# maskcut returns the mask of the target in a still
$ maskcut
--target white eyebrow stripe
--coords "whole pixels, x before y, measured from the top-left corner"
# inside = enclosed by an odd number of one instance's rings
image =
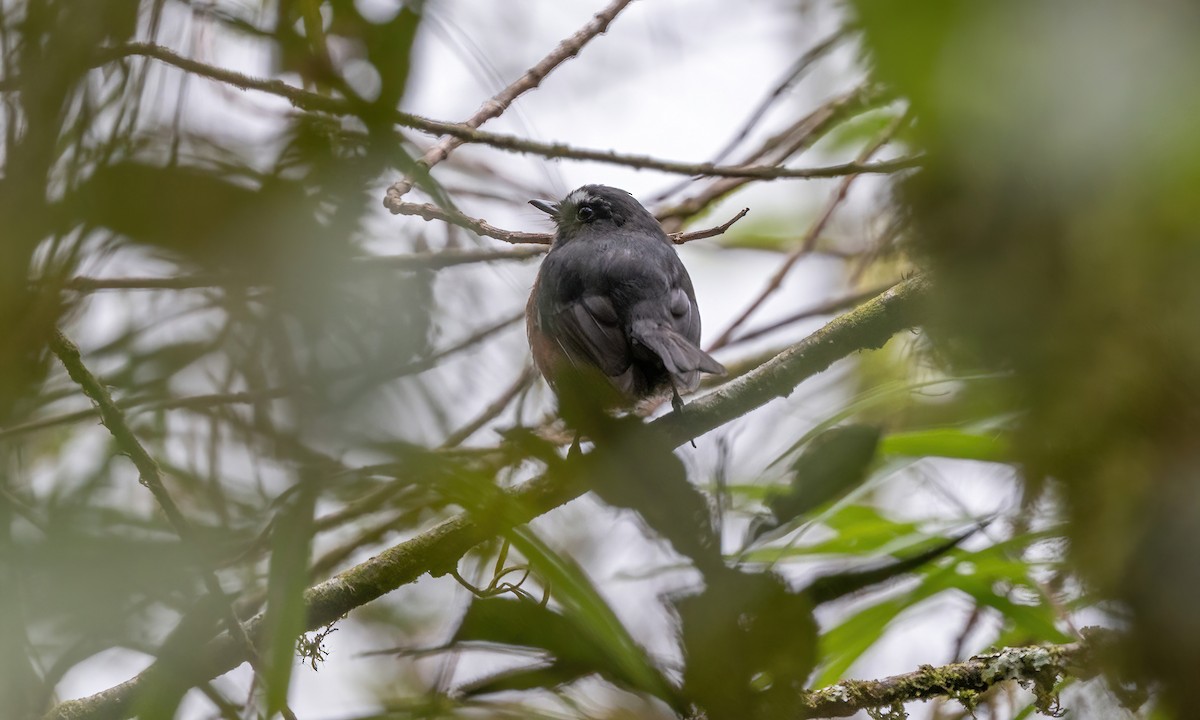
[[[583,204],[592,199],[591,193],[581,189],[578,189],[573,191],[566,197],[565,202],[572,205],[578,205]]]

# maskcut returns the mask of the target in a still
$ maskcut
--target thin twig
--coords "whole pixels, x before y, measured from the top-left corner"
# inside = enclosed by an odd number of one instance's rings
[[[545,248],[520,248],[509,250],[492,249],[472,250],[447,249],[435,252],[417,253],[402,255],[362,257],[352,260],[356,266],[373,269],[408,270],[439,270],[469,264],[499,261],[522,261],[544,254]],[[181,290],[220,287],[233,283],[245,283],[240,279],[236,280],[217,274],[193,274],[167,277],[128,277],[102,278],[79,276],[67,280],[62,286],[65,290],[83,293],[111,290]],[[49,281],[37,280],[34,284]],[[541,242],[536,239],[527,242]]]
[[[858,175],[852,174],[846,176],[840,181],[836,190],[827,202],[817,220],[808,230],[797,246],[788,256],[760,292],[745,309],[718,337],[708,349],[714,350],[729,344],[734,332],[744,324],[781,285],[786,276],[799,259],[812,251],[821,233],[845,198],[851,186]],[[908,119],[908,114],[906,113],[893,120],[874,142],[863,149],[856,160],[858,164],[866,163],[873,155],[890,141]]]
[[[447,210],[431,203],[412,203],[400,201],[394,210],[400,214],[420,217],[428,221],[438,220],[453,224],[480,235],[512,243],[522,243],[551,244],[555,235],[548,233],[533,233],[503,230],[487,223],[483,220],[470,217],[460,212]],[[715,227],[697,231],[668,233],[674,244],[682,244],[695,240],[709,238],[722,234],[748,213],[749,209],[745,208],[728,221]]]
[[[830,100],[776,135],[764,141],[760,147],[743,160],[742,165],[777,166],[809,148],[849,116],[857,112],[867,110],[881,101],[881,93],[863,88],[858,88]],[[687,219],[700,213],[713,203],[752,181],[751,177],[714,177],[700,192],[656,213],[657,218],[669,229],[682,225]]]
[[[849,35],[850,28],[842,26],[803,53],[784,75],[784,77],[747,117],[739,129],[721,151],[712,159],[716,162],[721,162],[744,140],[765,115],[768,110],[790,88],[800,81],[808,69]]]
[[[469,118],[460,124],[473,129],[477,128],[487,121],[500,115],[521,95],[537,87],[547,75],[564,62],[578,54],[586,43],[606,31],[613,20],[632,0],[615,0],[609,6],[594,16],[584,27],[562,42],[549,54],[527,71],[519,78],[487,101]],[[426,170],[447,158],[452,151],[465,143],[464,139],[452,136],[444,139],[425,153],[416,163]],[[387,190],[384,205],[391,210],[412,187],[412,180],[407,177],[395,183]]]
[[[675,244],[683,244],[695,240],[710,238],[721,235],[725,232],[735,223],[745,216],[749,212],[749,208],[744,208],[729,220],[718,226],[704,230],[689,232],[681,232],[669,233],[669,236]]]
[[[869,173],[891,174],[918,166],[922,158],[915,156],[868,164],[850,163],[814,168],[784,168],[767,165],[724,166],[709,162],[694,163],[659,159],[648,155],[623,154],[614,151],[578,148],[562,143],[540,142],[509,135],[486,132],[460,124],[434,120],[396,110],[392,118],[397,125],[436,135],[445,135],[507,151],[538,155],[549,158],[591,161],[675,174],[705,176],[748,178],[762,180],[791,179],[817,179]],[[345,100],[305,91],[278,80],[257,78],[183,57],[162,46],[148,43],[135,43],[113,48],[102,55],[102,63],[129,56],[149,57],[207,78],[243,89],[252,89],[285,98],[297,108],[337,115],[355,115],[358,108]]]
[[[428,221],[437,220],[449,223],[468,230],[480,236],[489,237],[510,243],[524,243],[551,244],[554,235],[546,233],[534,233],[504,230],[488,224],[485,220],[473,218],[455,210],[449,210],[430,203],[412,203],[398,199],[389,207],[394,214],[399,214],[420,217]]]
[[[107,388],[84,366],[79,348],[60,331],[56,330],[49,343],[52,352],[57,356],[71,378],[96,405],[103,424],[107,427],[120,451],[128,456],[137,470],[140,483],[149,489],[175,532],[188,547],[195,549],[195,536],[191,526],[166,488],[158,464],[140,442],[126,421],[124,414],[113,400]],[[201,573],[207,592],[219,602],[228,631],[233,639],[240,645],[256,671],[261,672],[261,667],[255,646],[246,630],[238,619],[214,571],[201,561]]]
[[[148,412],[166,409],[200,409],[229,404],[246,404],[284,397],[297,391],[293,389],[271,388],[266,390],[246,392],[222,393],[167,399],[140,399],[123,402],[118,405],[122,412]],[[82,421],[96,417],[99,413],[97,407],[86,409],[31,421],[11,427],[0,429],[0,440],[4,440],[20,435],[60,425]]]
[[[753,329],[737,336],[727,343],[727,346],[755,339],[800,321],[814,317],[831,314],[850,308],[878,295],[895,286],[895,281],[849,295],[832,299],[789,316],[765,326]]]
[[[441,445],[442,448],[451,448],[459,445],[506,409],[511,402],[536,378],[532,367],[526,366],[516,380],[475,418],[457,430],[448,435]]]

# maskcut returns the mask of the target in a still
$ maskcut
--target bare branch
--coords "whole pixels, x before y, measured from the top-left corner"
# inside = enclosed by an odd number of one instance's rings
[[[749,212],[749,208],[744,208],[728,221],[718,226],[709,229],[697,231],[681,233],[670,233],[669,236],[675,244],[683,244],[694,240],[705,239],[721,235],[725,232],[735,223],[745,216]]]
[[[393,213],[420,217],[428,221],[439,220],[461,227],[481,236],[489,237],[511,243],[527,243],[550,244],[554,235],[547,233],[534,233],[504,230],[491,225],[481,219],[472,218],[455,210],[449,210],[430,203],[412,203],[397,199],[389,208]]]
[[[106,387],[83,365],[79,349],[60,330],[51,337],[50,346],[65,368],[71,378],[96,405],[102,423],[108,428],[121,452],[128,456],[138,471],[141,484],[150,490],[177,534],[186,541],[191,537],[190,526],[162,482],[162,475],[158,465],[137,439],[125,420],[124,414],[113,400]]]
[[[613,151],[576,148],[562,143],[544,143],[506,135],[466,129],[457,125],[425,121],[425,126],[431,131],[452,135],[473,142],[508,151],[540,155],[552,159],[569,159],[598,162],[681,175],[748,178],[760,180],[833,178],[856,174],[890,174],[917,167],[922,159],[918,155],[871,163],[854,162],[811,168],[789,168],[770,165],[743,165],[727,166],[706,162],[697,163],[665,160],[645,155],[624,154]]]
[[[880,102],[882,95],[877,91],[861,87],[828,100],[815,110],[767,140],[744,160],[743,164],[777,166],[812,146],[847,117],[872,107]],[[698,214],[713,203],[752,181],[751,177],[716,177],[698,193],[656,213],[666,228],[674,229],[687,219]]]
[[[832,299],[788,316],[771,324],[748,331],[733,338],[727,345],[749,341],[783,328],[794,323],[817,316],[826,315],[845,310],[873,297],[895,286],[895,281],[886,284],[874,287],[845,296]]]
[[[508,135],[483,131],[460,124],[434,120],[396,110],[393,120],[396,124],[431,134],[452,136],[466,142],[482,144],[506,151],[538,155],[548,158],[590,161],[683,175],[750,178],[759,180],[828,178],[867,173],[889,174],[919,166],[920,157],[909,157],[874,163],[849,163],[813,168],[782,168],[769,165],[724,166],[709,162],[696,163],[664,160],[645,155],[622,154],[614,151],[576,148],[563,143],[545,143]],[[165,62],[186,71],[244,89],[251,89],[283,97],[300,109],[339,115],[356,115],[356,108],[345,100],[305,91],[278,80],[256,78],[185,58],[161,46],[149,43],[134,43],[115,48],[101,58],[105,62],[127,56],[146,56]]]
[[[794,251],[790,253],[762,290],[745,309],[721,334],[712,344],[708,350],[715,350],[729,343],[735,331],[782,285],[782,281],[799,259],[813,250],[821,233],[846,197],[850,187],[859,175],[852,174],[843,178],[837,189],[827,202],[816,222],[810,227]],[[889,142],[908,119],[908,115],[904,114],[893,121],[872,144],[863,149],[856,161],[862,164]]]
[[[527,71],[519,78],[483,104],[476,113],[461,124],[473,129],[504,112],[518,96],[537,87],[547,75],[564,62],[578,54],[589,41],[606,31],[613,20],[632,0],[615,0],[609,6],[594,16],[584,27],[562,42],[549,54]],[[447,137],[426,152],[417,162],[426,170],[447,158],[452,151],[466,141],[457,137]],[[409,178],[405,178],[393,184],[388,190],[383,204],[391,210],[413,186]]]
[[[440,220],[461,227],[482,236],[489,237],[511,243],[534,243],[548,245],[553,241],[554,235],[549,233],[532,233],[517,231],[510,231],[495,227],[483,220],[470,217],[460,212],[447,210],[431,203],[412,203],[400,201],[395,209],[401,214],[421,217],[426,220]],[[749,208],[744,208],[730,220],[716,227],[697,231],[668,233],[674,244],[682,244],[695,240],[713,237],[722,234],[749,212]]]

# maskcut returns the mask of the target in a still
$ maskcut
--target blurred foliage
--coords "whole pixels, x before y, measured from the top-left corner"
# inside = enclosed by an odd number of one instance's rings
[[[1134,613],[1129,657],[1145,675],[1164,681],[1179,717],[1196,702],[1194,681],[1200,664],[1200,627],[1191,608],[1200,589],[1200,567],[1188,558],[1200,541],[1200,489],[1194,428],[1200,363],[1200,231],[1194,205],[1200,186],[1200,143],[1195,132],[1200,91],[1192,80],[1200,66],[1195,39],[1200,20],[1193,2],[1165,2],[1149,7],[1109,2],[979,4],[949,0],[918,4],[855,0],[874,73],[910,99],[917,117],[917,141],[927,154],[927,164],[902,187],[910,214],[912,245],[935,276],[938,291],[931,305],[938,349],[950,363],[1009,371],[1007,396],[1018,417],[1011,451],[1024,468],[1030,502],[1052,481],[1061,481],[1070,514],[1071,562],[1102,595],[1123,601]]]
[[[902,219],[852,247],[838,229],[816,247],[853,290],[894,282],[901,269],[894,227],[936,282],[932,331],[830,371],[831,394],[776,427],[747,430],[733,468],[734,427],[706,436],[722,452],[677,453],[653,425],[562,403],[561,415],[587,435],[588,450],[569,452],[516,355],[519,319],[488,293],[489,263],[444,280],[421,259],[480,240],[451,225],[434,232],[381,224],[383,189],[403,175],[434,204],[523,201],[527,186],[506,162],[468,158],[435,179],[416,158],[431,147],[396,124],[427,24],[424,4],[309,0],[195,3],[178,0],[14,0],[0,3],[3,172],[0,195],[0,625],[0,704],[8,718],[37,718],[110,658],[154,660],[149,682],[117,713],[169,719],[199,705],[226,718],[296,714],[297,663],[341,662],[391,642],[402,661],[366,672],[383,717],[798,717],[801,692],[848,678],[920,614],[957,604],[938,621],[957,642],[946,662],[996,645],[1071,642],[1078,617],[1133,617],[1136,658],[1145,675],[1165,681],[1181,708],[1200,659],[1200,634],[1190,602],[1200,580],[1189,555],[1200,521],[1190,422],[1197,364],[1194,121],[1195,13],[1170,2],[1161,17],[1110,4],[908,4],[853,0],[856,21],[792,70],[721,156],[767,136],[733,163],[786,165],[803,152],[854,157],[910,106],[914,119],[897,142],[925,154],[896,197]],[[452,532],[460,511],[492,538],[421,569],[442,578],[363,606],[339,626],[363,630],[296,640],[311,625],[306,589],[409,538]],[[75,338],[188,521],[173,528],[96,412],[47,349],[56,328]],[[821,53],[860,41],[873,78],[769,130],[755,127]],[[624,616],[620,585],[594,571],[624,553],[616,526],[643,534],[631,574],[652,581],[666,652]],[[194,689],[209,641],[258,615],[249,696],[237,697],[221,682]],[[507,490],[539,475],[591,491],[588,520],[508,527],[534,513]],[[723,247],[791,254],[814,218],[793,212],[734,228]],[[257,73],[311,94],[290,103],[197,75],[227,57],[258,57]],[[943,474],[967,466],[964,476],[1002,496],[1017,469],[1025,474],[1024,497],[1001,512],[983,511],[946,489]],[[680,228],[750,182],[744,178],[697,178],[698,195],[660,211]],[[198,59],[190,69],[170,65],[149,42]],[[496,650],[515,653],[519,664],[491,672]],[[490,671],[465,683],[458,662]]]

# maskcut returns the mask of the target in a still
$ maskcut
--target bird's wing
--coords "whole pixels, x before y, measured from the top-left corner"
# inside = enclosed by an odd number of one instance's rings
[[[694,345],[699,345],[701,333],[700,316],[694,296],[681,284],[673,284],[669,294],[668,306],[670,314],[670,324],[674,330]]]
[[[551,320],[555,334],[563,343],[563,349],[569,358],[596,366],[607,376],[615,378],[625,373],[631,364],[631,355],[628,341],[612,302],[607,297],[598,295],[585,295],[578,299],[560,306],[553,314]]]

